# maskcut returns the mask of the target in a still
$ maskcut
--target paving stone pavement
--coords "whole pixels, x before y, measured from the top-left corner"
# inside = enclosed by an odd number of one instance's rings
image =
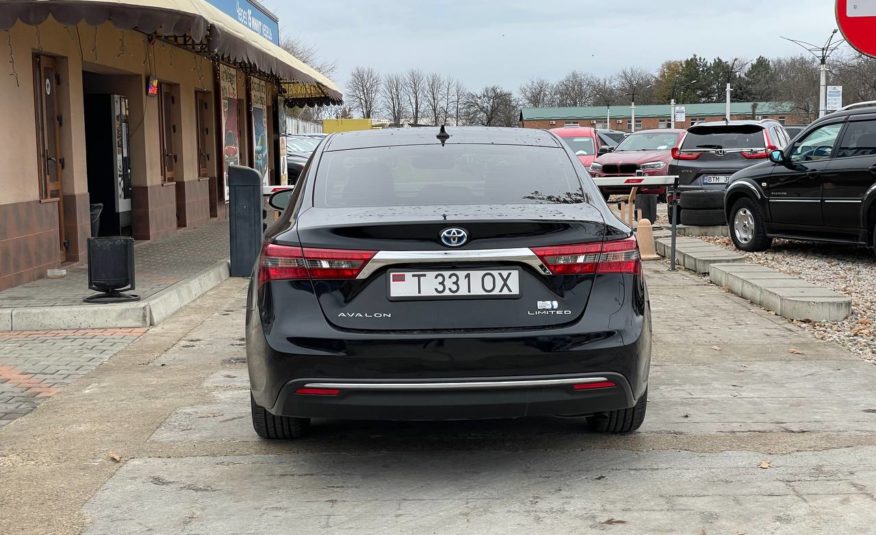
[[[178,282],[202,272],[229,256],[229,233],[227,221],[217,221],[196,229],[181,231],[166,239],[136,243],[135,248],[135,271],[136,289],[132,292],[145,298],[155,294]],[[87,264],[83,262],[67,268],[67,275],[60,279],[42,279],[23,285],[0,291],[0,311],[5,308],[38,307],[65,305],[82,305],[82,299],[95,293],[88,289]]]
[[[0,428],[35,409],[41,401],[58,393],[61,387],[88,373],[145,333],[147,329],[86,329],[78,330],[0,332]]]

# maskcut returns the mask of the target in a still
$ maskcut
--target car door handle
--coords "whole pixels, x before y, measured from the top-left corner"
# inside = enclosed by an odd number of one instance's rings
[[[821,173],[817,171],[808,171],[806,174],[807,177],[811,179],[814,179],[819,177]]]
[[[869,172],[872,174],[876,175],[876,165],[869,167]]]

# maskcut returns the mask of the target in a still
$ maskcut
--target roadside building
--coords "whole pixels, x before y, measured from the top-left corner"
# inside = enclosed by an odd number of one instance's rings
[[[568,126],[596,127],[624,131],[632,131],[632,110],[630,106],[592,106],[580,107],[523,108],[520,115],[520,127],[547,129]],[[796,111],[792,103],[781,102],[731,103],[731,118],[735,120],[752,119],[774,119],[783,124],[808,124],[805,116]],[[644,105],[635,107],[635,130],[670,128],[672,108],[668,105]],[[726,103],[707,104],[678,104],[685,110],[685,120],[676,122],[676,128],[686,128],[700,122],[719,121],[725,119]]]
[[[284,107],[340,104],[342,95],[329,79],[278,47],[279,32],[276,19],[253,0],[164,0],[99,1],[87,0],[0,1],[0,43],[8,60],[0,84],[0,160],[4,162],[0,177],[0,290],[44,276],[48,268],[85,260],[86,240],[91,234],[91,210],[102,204],[100,235],[129,235],[139,240],[156,240],[227,216],[227,165],[240,164],[257,168],[267,184],[285,181]]]

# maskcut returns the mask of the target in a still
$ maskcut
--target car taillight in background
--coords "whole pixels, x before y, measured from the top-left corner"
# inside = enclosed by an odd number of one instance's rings
[[[364,267],[376,253],[371,251],[306,248],[273,244],[267,244],[263,249],[260,260],[259,275],[259,283],[281,280],[304,280],[308,279],[337,280],[355,279]]]
[[[671,151],[671,155],[673,159],[680,160],[697,160],[701,156],[702,152],[685,152],[681,151],[679,147],[674,147]]]
[[[626,239],[606,242],[575,245],[540,247],[536,247],[531,249],[554,275],[591,274],[624,273],[635,274],[641,273],[641,262],[635,236]]]

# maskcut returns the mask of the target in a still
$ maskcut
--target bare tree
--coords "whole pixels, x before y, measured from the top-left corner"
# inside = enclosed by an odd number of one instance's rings
[[[649,103],[653,101],[656,80],[654,75],[638,68],[625,68],[617,76],[616,87],[621,96],[625,96],[633,103]]]
[[[385,108],[394,126],[401,126],[406,113],[405,96],[405,86],[404,77],[399,74],[391,74],[384,77],[382,91],[382,95]]]
[[[816,60],[809,57],[800,56],[789,58],[782,58],[775,60],[773,64],[777,77],[777,96],[793,104],[795,111],[806,117],[808,121],[814,120],[818,113],[819,80]]]
[[[453,85],[453,102],[452,102],[454,114],[454,124],[458,126],[462,124],[463,119],[462,114],[464,102],[467,94],[467,91],[462,81],[456,80]]]
[[[522,96],[523,102],[527,107],[538,108],[552,105],[553,95],[554,90],[552,84],[548,81],[541,78],[531,80],[520,88],[520,95]]]
[[[372,67],[356,67],[353,71],[348,86],[348,91],[356,109],[358,109],[364,118],[371,118],[375,109],[378,99],[381,83],[381,77]]]
[[[555,85],[555,95],[557,106],[572,107],[585,106],[592,103],[592,88],[595,83],[595,79],[591,76],[575,71],[573,71]]]
[[[465,99],[465,109],[466,121],[470,124],[486,126],[504,126],[508,127],[516,126],[518,107],[512,93],[497,86],[490,86],[477,93],[469,93]]]
[[[432,123],[437,126],[440,122],[442,111],[446,106],[443,99],[444,91],[444,79],[440,74],[434,73],[430,73],[425,80],[425,89],[424,93],[425,101],[432,118]]]
[[[415,125],[419,123],[420,114],[425,92],[425,77],[421,70],[412,69],[404,75],[405,85],[405,90],[411,114],[412,122]]]
[[[282,39],[280,46],[295,57],[323,74],[330,77],[336,71],[336,63],[325,61],[319,58],[318,49],[311,45],[307,45],[295,37],[287,36]]]

